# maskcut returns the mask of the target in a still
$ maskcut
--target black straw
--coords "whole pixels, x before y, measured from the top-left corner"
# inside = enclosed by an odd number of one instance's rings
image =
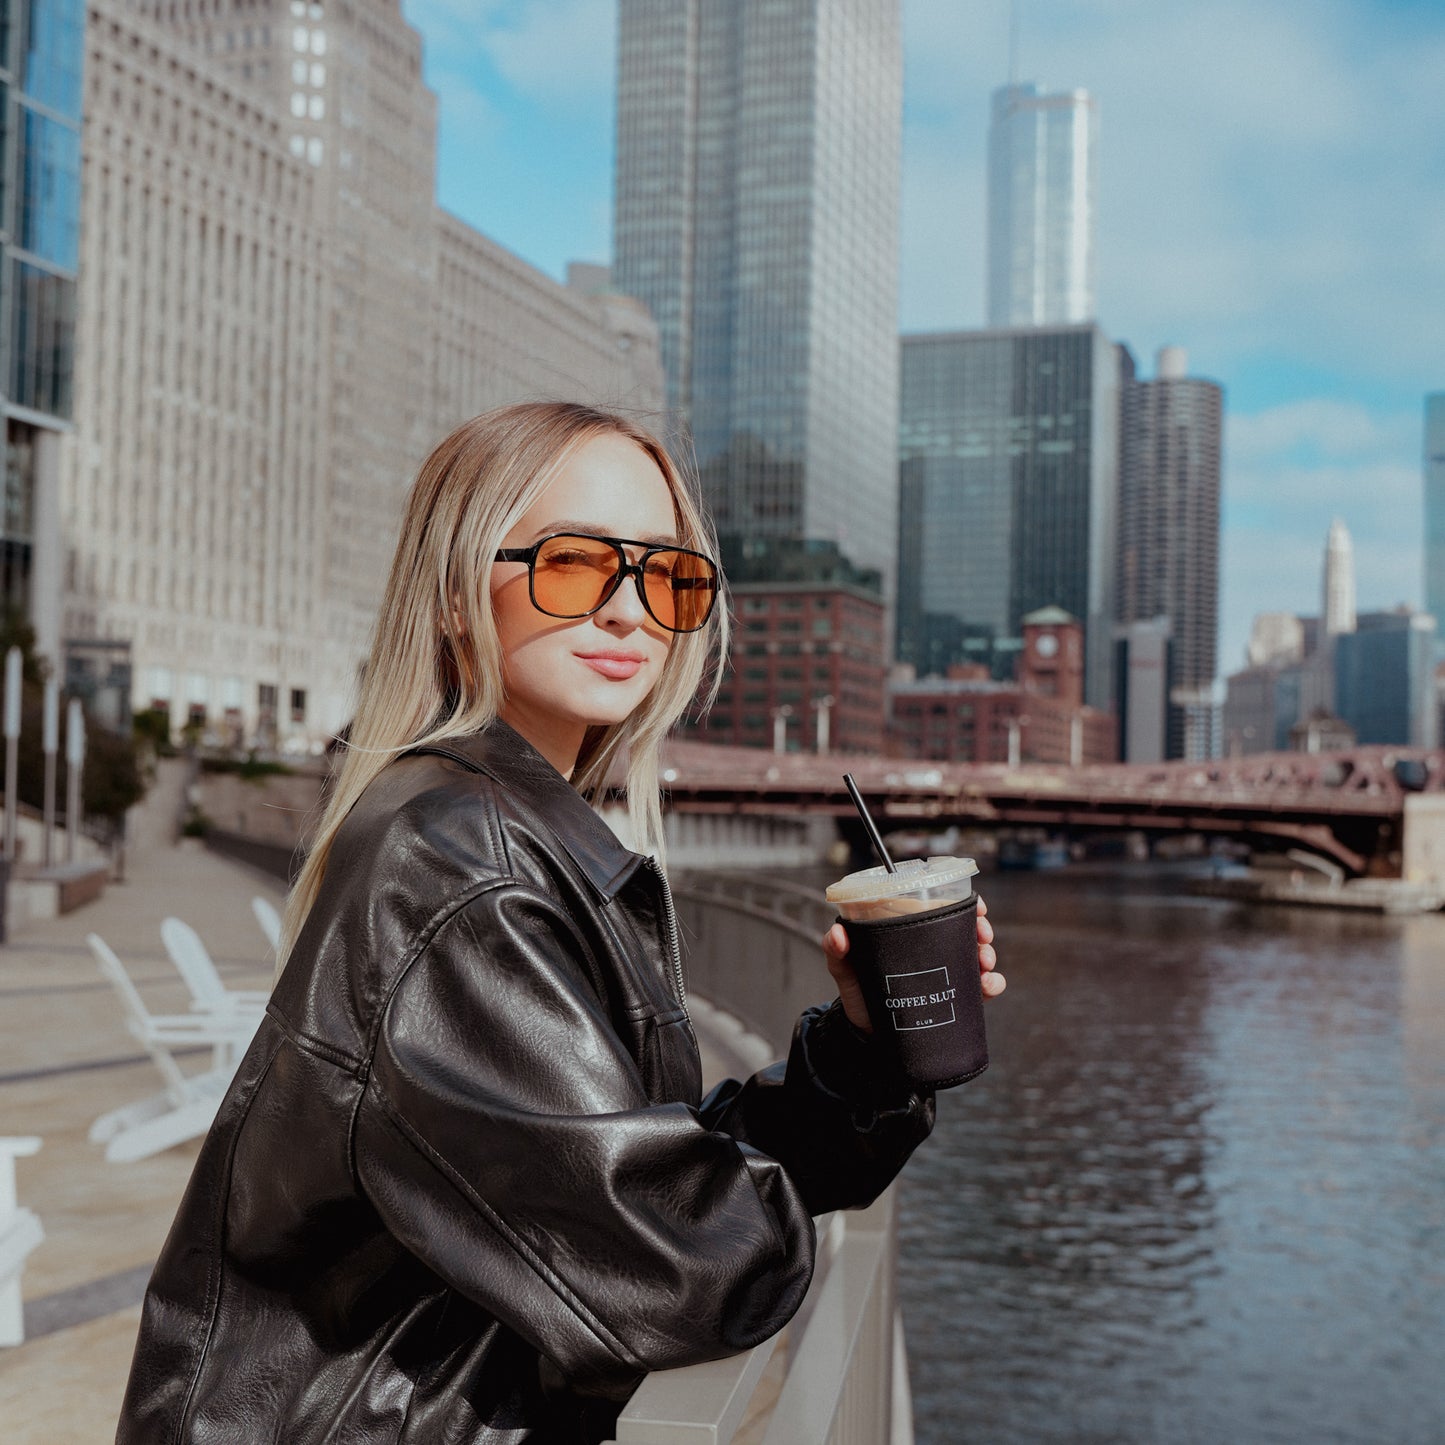
[[[866,806],[854,779],[850,773],[844,773],[843,779],[868,834],[872,846],[889,873],[896,873],[897,869]]]

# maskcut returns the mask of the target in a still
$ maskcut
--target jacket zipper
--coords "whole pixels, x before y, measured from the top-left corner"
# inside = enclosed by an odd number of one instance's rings
[[[668,944],[677,998],[687,1020],[691,1024],[690,1014],[687,1008],[685,984],[681,962],[679,935],[675,908],[665,872],[654,857],[645,854],[645,862],[657,878],[661,888]]]

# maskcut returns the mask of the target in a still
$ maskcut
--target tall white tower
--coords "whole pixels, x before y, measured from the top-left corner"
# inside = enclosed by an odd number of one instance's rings
[[[1332,521],[1328,536],[1324,568],[1322,621],[1324,634],[1327,639],[1343,633],[1353,633],[1356,629],[1356,594],[1352,539],[1342,521],[1337,518]]]
[[[1098,108],[1084,89],[1043,95],[1033,83],[1011,84],[993,92],[989,137],[988,218],[988,323],[990,327],[1039,326],[1087,322],[1095,318],[1096,138]]]

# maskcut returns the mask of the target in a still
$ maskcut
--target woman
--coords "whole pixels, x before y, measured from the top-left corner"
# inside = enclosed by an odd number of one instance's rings
[[[786,1063],[700,1098],[697,1050],[686,1011],[670,898],[659,866],[625,849],[587,803],[625,756],[629,806],[638,836],[658,845],[657,747],[692,698],[725,628],[707,525],[659,444],[625,420],[579,406],[531,403],[483,416],[452,433],[423,465],[409,501],[343,769],[287,911],[283,970],[265,1020],[213,1124],[148,1292],[118,1439],[126,1442],[595,1442],[645,1372],[741,1351],[777,1331],[800,1303],[813,1267],[812,1213],[872,1201],[932,1127],[933,1104],[877,1067],[838,928],[824,946],[845,1001],[803,1016]]]

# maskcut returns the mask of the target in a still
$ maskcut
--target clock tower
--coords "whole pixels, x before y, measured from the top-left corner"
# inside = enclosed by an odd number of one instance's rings
[[[1061,608],[1049,605],[1022,617],[1023,646],[1018,666],[1018,682],[1025,693],[1050,697],[1075,706],[1082,705],[1084,686],[1084,645],[1083,628],[1077,619]]]

